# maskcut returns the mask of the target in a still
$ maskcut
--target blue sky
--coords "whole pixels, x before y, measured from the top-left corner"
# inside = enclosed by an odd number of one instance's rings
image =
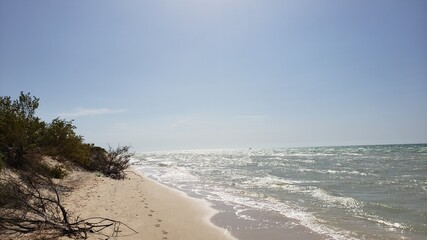
[[[102,145],[131,144],[136,151],[183,149],[270,147],[402,143],[427,142],[427,0],[346,0],[288,0],[157,0],[133,1],[127,0],[45,1],[0,0],[0,95],[17,96],[21,90],[42,98],[38,115],[48,121],[58,116],[75,121],[78,133],[83,135],[87,141]]]

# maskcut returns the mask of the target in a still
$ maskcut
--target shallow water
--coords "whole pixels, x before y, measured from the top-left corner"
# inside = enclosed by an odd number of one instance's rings
[[[254,230],[270,232],[286,229],[298,229],[302,226],[329,239],[427,239],[427,144],[417,145],[395,145],[293,148],[250,150],[215,150],[193,151],[137,153],[138,167],[149,177],[215,203],[219,206],[224,206],[245,224],[243,229],[234,225],[234,230],[244,237],[245,230],[248,234]]]

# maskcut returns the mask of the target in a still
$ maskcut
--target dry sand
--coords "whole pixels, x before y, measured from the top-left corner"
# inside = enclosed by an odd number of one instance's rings
[[[114,180],[91,173],[83,172],[76,172],[67,180],[77,186],[63,201],[68,209],[84,218],[93,217],[102,217],[114,219],[123,222],[138,232],[134,233],[122,225],[119,229],[122,231],[117,239],[130,240],[128,239],[164,240],[168,239],[175,240],[205,239],[204,240],[234,239],[228,232],[212,224],[208,219],[216,213],[206,201],[189,197],[183,193],[160,184],[141,175],[133,170],[129,170],[125,180]],[[105,236],[92,234],[89,239],[106,239]],[[104,230],[105,234],[112,235],[112,228]],[[114,236],[108,239],[116,239]]]

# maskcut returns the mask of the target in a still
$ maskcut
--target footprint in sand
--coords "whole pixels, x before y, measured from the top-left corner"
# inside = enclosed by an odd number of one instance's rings
[[[150,212],[154,212],[154,210],[150,210]]]
[[[147,215],[151,217],[153,215],[151,213]]]
[[[158,222],[162,222],[162,220],[161,219],[157,219]]]
[[[160,227],[160,224],[155,224],[155,227]]]
[[[162,234],[166,235],[168,232],[164,230],[162,230]]]

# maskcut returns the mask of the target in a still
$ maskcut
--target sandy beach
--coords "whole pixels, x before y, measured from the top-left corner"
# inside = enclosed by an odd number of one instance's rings
[[[88,172],[74,172],[67,181],[76,188],[64,197],[64,203],[69,210],[81,218],[96,217],[104,217],[120,221],[126,224],[138,233],[133,232],[122,225],[120,230],[119,239],[163,239],[205,239],[209,240],[234,239],[228,232],[210,223],[209,218],[215,214],[215,210],[211,208],[208,203],[202,200],[191,198],[179,191],[169,188],[151,180],[130,169],[125,180],[114,180]],[[103,235],[91,234],[88,239],[106,239]],[[106,229],[102,232],[110,237],[113,229]],[[116,239],[114,236],[109,239]]]

